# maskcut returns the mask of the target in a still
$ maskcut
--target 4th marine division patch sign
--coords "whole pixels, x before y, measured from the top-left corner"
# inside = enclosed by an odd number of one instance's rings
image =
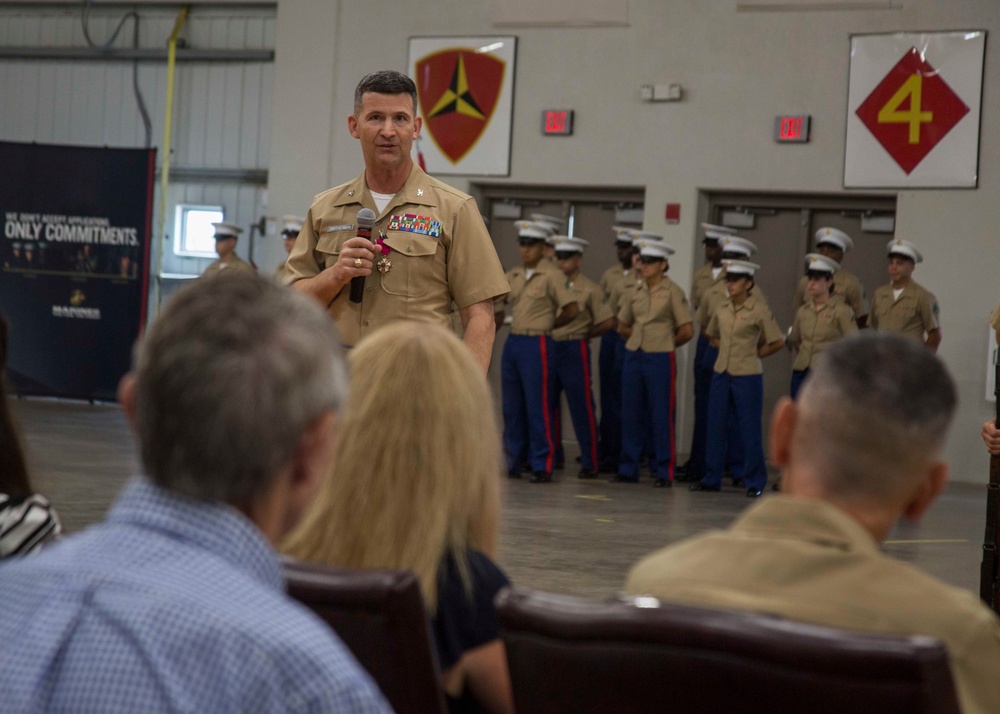
[[[485,130],[497,106],[507,64],[497,57],[468,48],[455,48],[434,53],[421,58],[416,63],[416,83],[421,114],[424,118],[424,126],[439,149],[453,164],[459,162],[475,145]]]

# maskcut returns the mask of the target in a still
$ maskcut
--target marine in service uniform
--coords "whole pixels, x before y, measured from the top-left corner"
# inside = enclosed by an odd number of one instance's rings
[[[285,261],[293,248],[297,237],[305,220],[302,216],[284,215],[284,226],[281,234],[286,257],[280,262],[275,271],[275,280],[281,283],[285,283]]]
[[[507,303],[512,307],[511,328],[502,352],[501,371],[504,430],[503,440],[509,478],[519,478],[524,465],[532,471],[531,482],[549,483],[554,466],[556,433],[552,422],[551,405],[554,379],[552,333],[554,327],[566,324],[576,317],[579,309],[573,296],[562,287],[565,281],[560,271],[544,258],[549,231],[545,225],[528,221],[516,221],[522,266],[506,272],[511,291],[497,303],[498,314]]]
[[[554,394],[565,392],[573,426],[581,452],[581,468],[577,477],[584,479],[596,478],[599,464],[599,441],[592,387],[590,339],[605,334],[615,326],[614,315],[605,301],[600,287],[580,272],[583,259],[583,253],[590,242],[580,238],[556,236],[555,253],[556,264],[565,277],[564,288],[578,305],[578,316],[571,321],[554,329],[552,333],[556,388]],[[562,409],[559,400],[552,406],[557,413]]]
[[[867,324],[869,313],[869,305],[867,295],[863,286],[857,276],[841,268],[834,274],[834,294],[840,296],[851,309],[859,327],[864,328]],[[832,227],[824,227],[817,230],[814,237],[816,252],[834,261],[842,266],[845,253],[853,249],[853,240],[844,232]],[[793,310],[797,311],[807,301],[807,279],[804,275],[797,285],[793,300]]]
[[[757,252],[757,245],[749,240],[733,234],[715,233],[721,249],[723,266],[719,278],[701,294],[695,314],[696,327],[707,343],[698,366],[702,373],[702,379],[706,380],[709,394],[719,350],[709,339],[707,329],[712,317],[718,309],[729,297],[725,265],[727,260],[747,260]],[[693,447],[691,456],[693,468],[689,468],[683,477],[683,481],[700,481],[705,477],[707,462],[707,441],[709,413],[708,395],[706,395],[701,413],[696,410],[695,417]],[[745,456],[734,411],[730,417],[726,462],[729,473],[734,474],[741,471]],[[761,289],[755,285],[754,290],[755,299],[766,304],[766,299]]]
[[[648,412],[651,416],[653,457],[650,464],[655,486],[670,487],[674,479],[676,445],[675,441],[676,367],[675,349],[689,341],[694,335],[691,313],[684,292],[664,274],[669,268],[668,258],[675,251],[654,234],[640,233],[640,268],[643,282],[633,290],[627,292],[622,300],[618,318],[623,337],[627,339],[622,378],[623,388],[623,423],[629,426],[623,430],[619,470],[612,481],[637,484],[645,430],[638,427]]]
[[[600,419],[600,471],[617,473],[618,461],[621,445],[621,408],[622,398],[621,371],[625,342],[616,328],[602,335],[600,346],[599,362],[601,406]],[[635,272],[632,266],[632,241],[636,230],[615,225],[615,245],[618,262],[603,273],[600,284],[604,299],[615,318],[620,308],[619,302],[624,284],[636,284]]]
[[[699,325],[694,360],[694,396],[695,418],[692,440],[688,461],[677,468],[677,481],[699,481],[704,470],[704,456],[708,395],[715,358],[705,359],[706,351],[711,349],[708,338]],[[733,230],[727,227],[703,223],[705,234],[703,241],[706,263],[696,271],[692,282],[690,307],[693,313],[697,314],[704,295],[715,285],[720,284],[724,287],[724,267],[722,263],[723,253],[720,239],[733,234]]]
[[[737,437],[742,444],[744,457],[742,464],[737,464],[733,476],[746,484],[748,497],[759,498],[768,480],[762,442],[763,379],[761,360],[781,349],[784,344],[782,333],[767,305],[754,294],[754,278],[760,266],[747,261],[729,260],[726,264],[726,280],[729,297],[712,316],[707,332],[718,352],[709,399],[706,470],[705,476],[691,487],[692,491],[720,491],[725,462],[730,416],[735,414]]]
[[[891,284],[878,287],[874,293],[870,320],[874,329],[905,334],[921,341],[935,353],[942,339],[939,318],[939,307],[936,297],[911,278],[916,264],[923,261],[922,253],[910,242],[902,239],[894,239],[887,244],[888,270]]]
[[[352,346],[369,333],[396,320],[426,321],[449,326],[451,301],[459,308],[464,328],[463,339],[485,371],[489,364],[495,332],[493,324],[493,300],[509,290],[495,249],[473,197],[427,175],[411,160],[411,147],[423,124],[416,114],[416,87],[407,76],[391,71],[380,71],[364,77],[355,90],[354,112],[348,119],[349,132],[360,142],[366,168],[356,179],[319,194],[314,200],[286,265],[287,281],[327,305],[345,345]],[[377,216],[370,240],[357,234],[359,210],[366,208]],[[362,301],[351,303],[347,287],[354,277],[366,277]]]
[[[835,341],[858,331],[853,311],[835,292],[835,274],[841,270],[837,262],[823,255],[812,253],[806,256],[807,301],[796,312],[788,341],[790,345],[797,353],[793,366],[790,388],[790,396],[794,400],[816,356]]]
[[[250,264],[242,260],[235,252],[237,238],[242,229],[234,224],[222,222],[212,224],[215,229],[215,248],[219,258],[208,266],[202,273],[202,277],[208,277],[219,274],[227,270],[256,273],[256,269]]]

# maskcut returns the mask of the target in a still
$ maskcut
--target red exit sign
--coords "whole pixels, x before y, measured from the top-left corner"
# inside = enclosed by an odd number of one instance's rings
[[[574,110],[545,110],[543,113],[543,134],[548,135],[572,135]]]
[[[793,116],[785,115],[776,117],[775,126],[775,140],[780,143],[804,143],[809,141],[810,121],[811,117],[808,115],[795,115]]]

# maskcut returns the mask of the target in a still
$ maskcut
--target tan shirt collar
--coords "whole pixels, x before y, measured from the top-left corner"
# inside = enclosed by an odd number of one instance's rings
[[[852,517],[832,504],[818,499],[794,497],[780,494],[771,496],[749,509],[733,523],[730,529],[733,533],[779,539],[788,538],[805,541],[845,551],[875,553],[879,552],[879,545],[868,531]]]

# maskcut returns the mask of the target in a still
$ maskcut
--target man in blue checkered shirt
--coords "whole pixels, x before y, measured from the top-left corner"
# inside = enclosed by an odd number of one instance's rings
[[[280,566],[273,547],[298,519],[326,470],[346,378],[339,341],[325,313],[307,298],[253,275],[236,274],[194,284],[172,298],[136,349],[133,372],[122,381],[118,395],[137,437],[146,476],[129,482],[105,521],[38,554],[0,567],[0,706],[4,712],[388,712],[381,694],[329,628],[285,596]]]

